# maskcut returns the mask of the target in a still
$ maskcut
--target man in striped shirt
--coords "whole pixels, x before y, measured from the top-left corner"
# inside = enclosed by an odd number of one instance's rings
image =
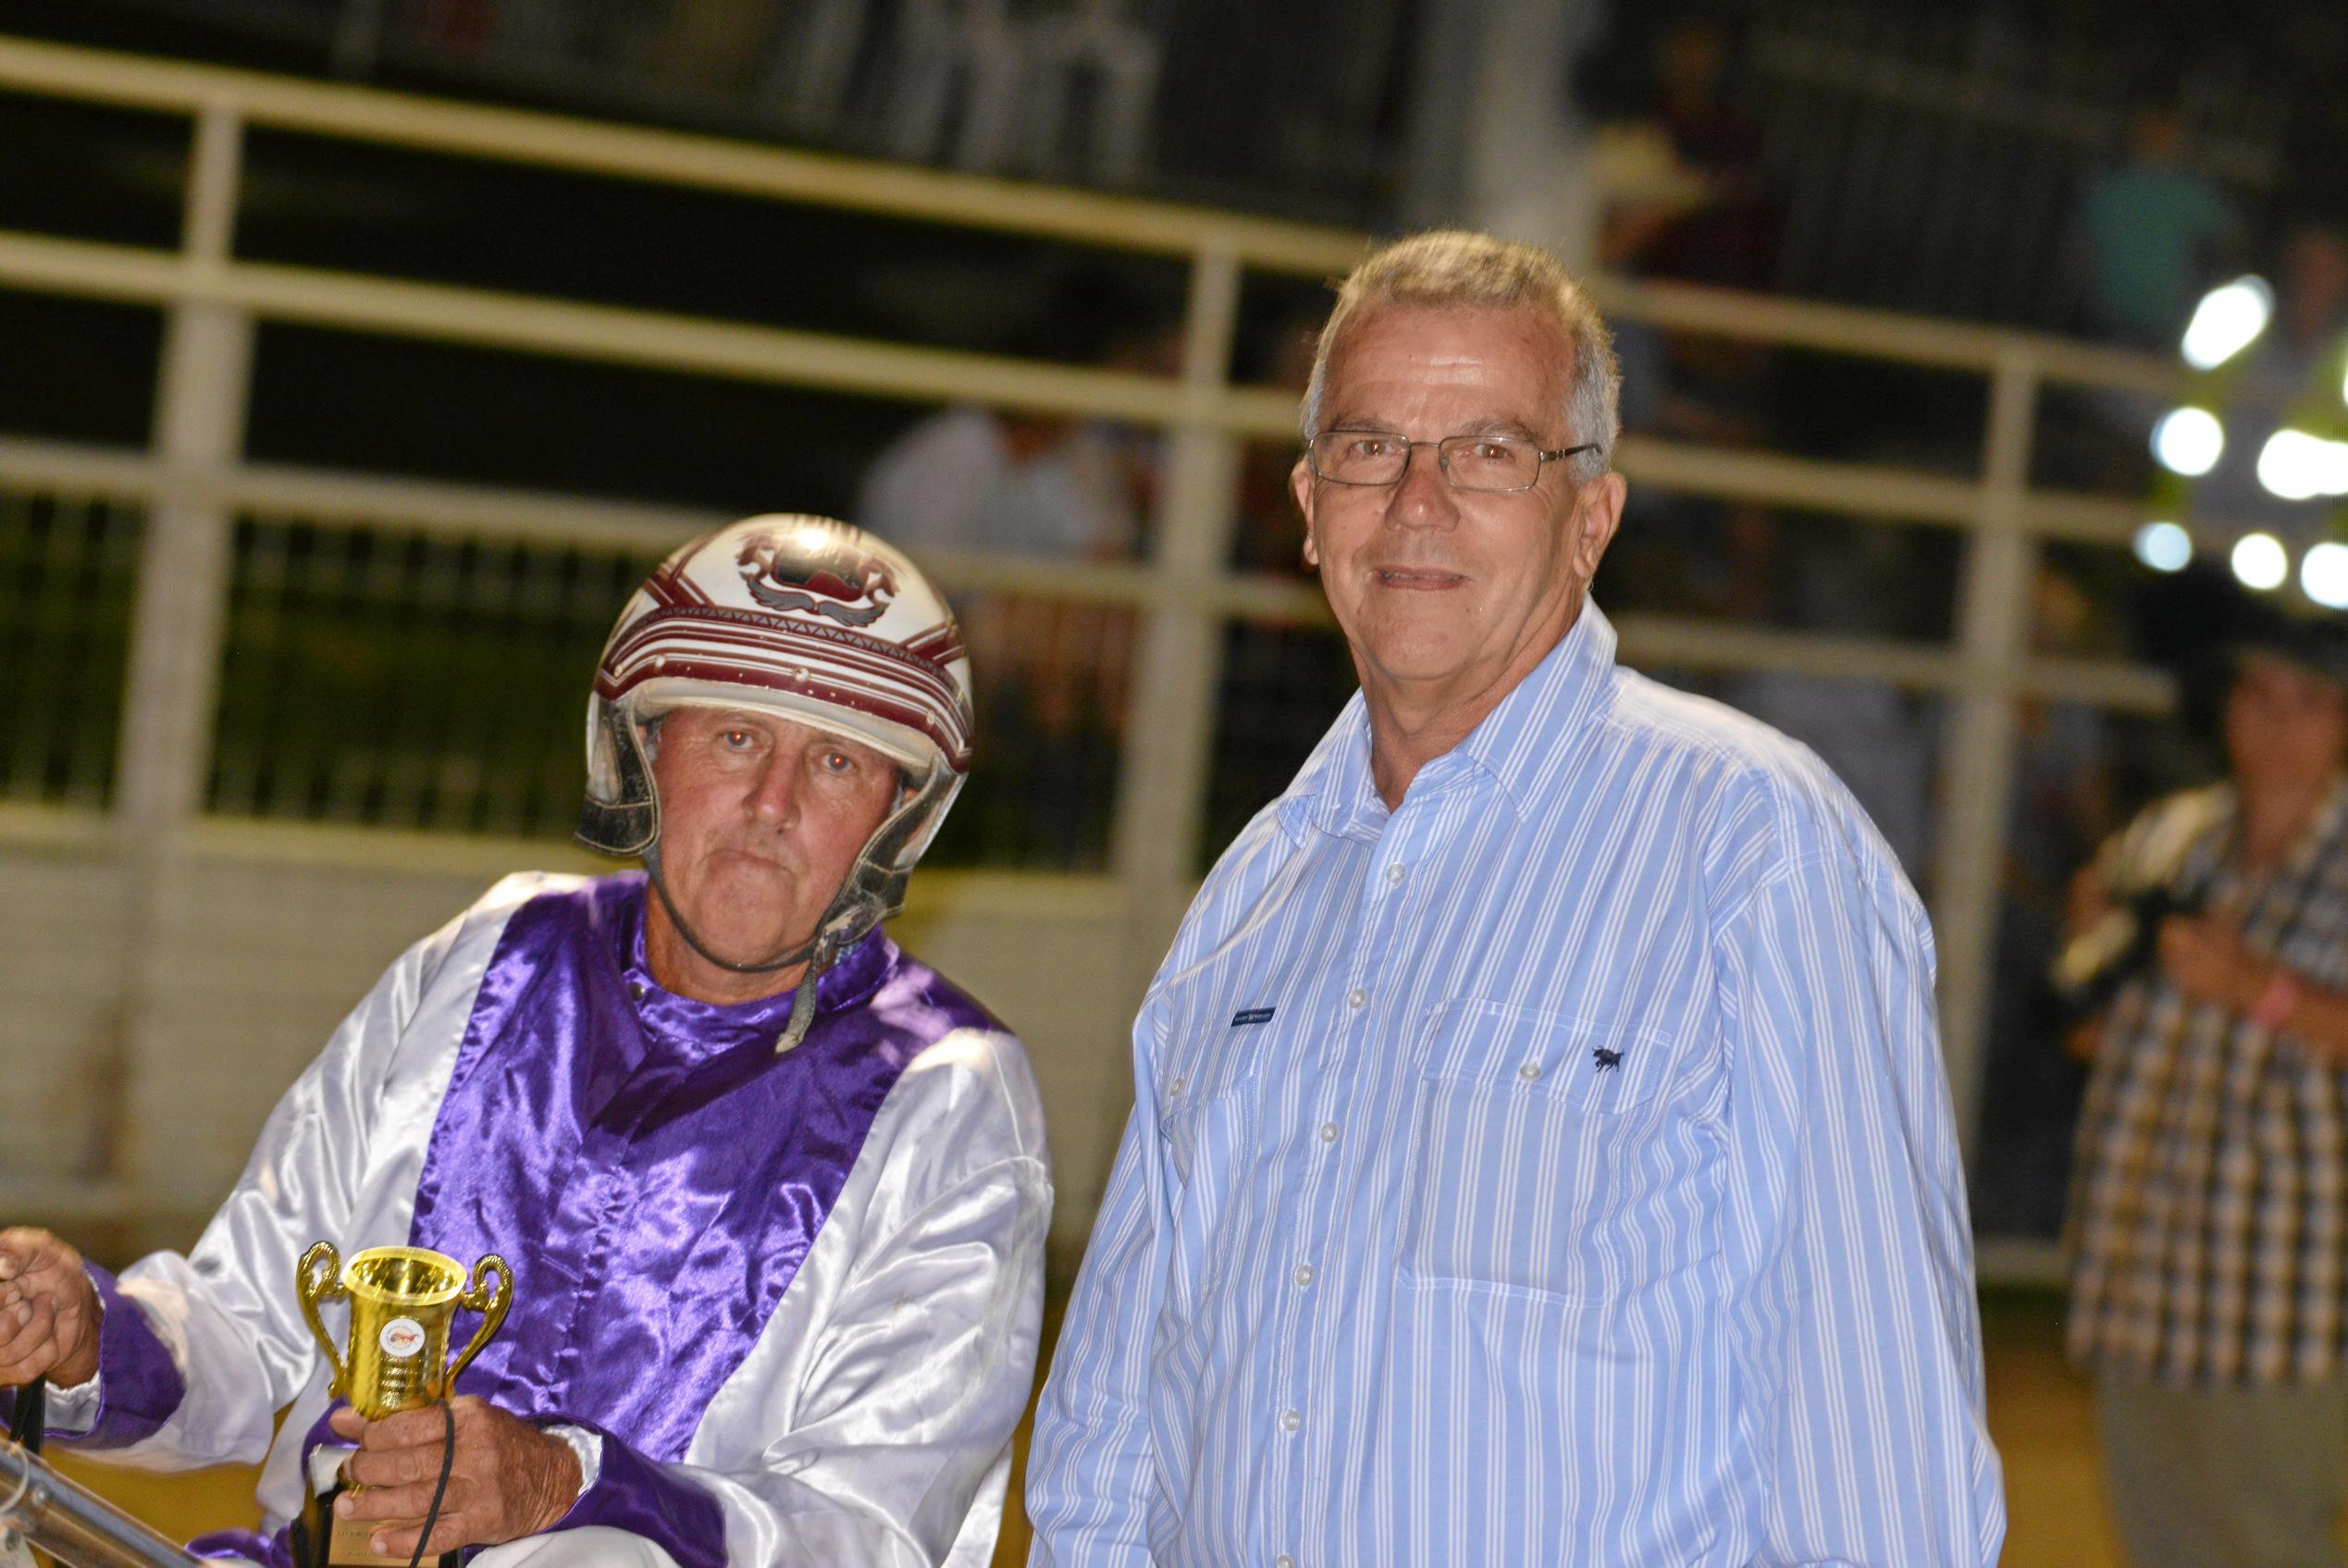
[[[1920,906],[1849,794],[1804,749],[1760,725],[1618,668],[1613,630],[1586,591],[1620,517],[1625,486],[1608,468],[1616,376],[1605,327],[1551,257],[1480,236],[1438,233],[1382,250],[1348,278],[1319,346],[1294,486],[1316,564],[1363,685],[1289,789],[1247,827],[1211,873],[1147,996],[1133,1033],[1136,1100],[1039,1415],[1027,1495],[1039,1568],[1370,1568],[1374,1565],[1990,1563],[2005,1530],[1998,1463],[1987,1438],[1962,1179],[1934,1024],[1931,936]]]
[[[2074,925],[2086,934],[2154,891],[2173,913],[2158,925],[2157,960],[2120,988],[2094,1034],[2094,1063],[2078,1136],[2072,1199],[2070,1351],[2096,1374],[2099,1436],[2115,1520],[2135,1568],[2340,1564],[2337,1528],[2348,1489],[2348,652],[2336,627],[2268,628],[2240,652],[2223,715],[2229,781],[2158,801],[2107,847],[2074,886]]]

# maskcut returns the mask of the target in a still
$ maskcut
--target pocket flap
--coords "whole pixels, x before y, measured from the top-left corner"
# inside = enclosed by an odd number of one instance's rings
[[[1519,1093],[1561,1098],[1595,1114],[1619,1111],[1650,1100],[1667,1080],[1674,1053],[1670,1037],[1618,1020],[1601,1020],[1476,998],[1456,998],[1439,1005],[1430,1014],[1423,1074],[1428,1079],[1484,1082]]]

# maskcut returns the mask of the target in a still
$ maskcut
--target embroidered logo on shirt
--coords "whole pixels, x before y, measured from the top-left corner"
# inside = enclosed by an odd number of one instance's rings
[[[1233,1015],[1230,1020],[1230,1027],[1235,1028],[1260,1024],[1271,1021],[1276,1008],[1269,1006],[1242,1009]]]
[[[1623,1053],[1619,1050],[1600,1046],[1592,1048],[1597,1070],[1602,1071],[1619,1069]]]

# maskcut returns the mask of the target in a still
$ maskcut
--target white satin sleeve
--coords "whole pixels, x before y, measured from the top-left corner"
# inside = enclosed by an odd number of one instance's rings
[[[190,1253],[152,1253],[123,1272],[118,1295],[138,1309],[175,1365],[185,1393],[159,1427],[133,1443],[90,1450],[91,1457],[141,1468],[175,1469],[260,1461],[270,1447],[278,1412],[293,1402],[286,1421],[306,1424],[325,1403],[326,1364],[298,1308],[293,1281],[298,1258],[315,1241],[333,1241],[346,1258],[358,1247],[404,1239],[429,1129],[488,955],[511,908],[544,885],[544,878],[516,877],[394,962],[275,1105],[241,1175]]]
[[[979,1568],[990,1559],[1000,1522],[1012,1435],[1032,1389],[1041,1317],[1044,1250],[1053,1199],[1039,1099],[1022,1046],[1007,1034],[966,1030],[928,1049],[896,1086],[801,1271],[743,1365],[712,1401],[678,1472],[715,1494],[723,1511],[728,1568],[817,1562]]]

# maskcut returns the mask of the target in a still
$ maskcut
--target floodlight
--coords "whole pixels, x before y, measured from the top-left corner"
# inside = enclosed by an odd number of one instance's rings
[[[2143,525],[2134,537],[2133,550],[2138,560],[2148,568],[2164,573],[2178,573],[2190,563],[2193,554],[2192,537],[2182,526],[2171,521],[2153,521]]]
[[[2226,440],[2223,426],[2215,415],[2202,408],[2187,406],[2171,410],[2156,424],[2151,436],[2152,453],[2164,467],[2181,475],[2197,476],[2209,473],[2221,457]]]
[[[2309,599],[2330,609],[2348,609],[2348,545],[2327,541],[2311,547],[2303,560],[2300,576],[2302,588]]]
[[[2288,426],[2274,433],[2261,450],[2255,471],[2263,488],[2280,499],[2296,501],[2321,496],[2348,495],[2348,442],[2327,440]]]
[[[2273,315],[2273,293],[2266,282],[2254,275],[2246,275],[2207,292],[2197,305],[2183,336],[2180,351],[2187,364],[2196,370],[2209,370],[2222,364],[2257,340]]]
[[[2255,532],[2239,539],[2231,551],[2231,565],[2234,575],[2243,586],[2258,591],[2269,591],[2280,586],[2289,575],[2288,554],[2280,542],[2272,534]]]

